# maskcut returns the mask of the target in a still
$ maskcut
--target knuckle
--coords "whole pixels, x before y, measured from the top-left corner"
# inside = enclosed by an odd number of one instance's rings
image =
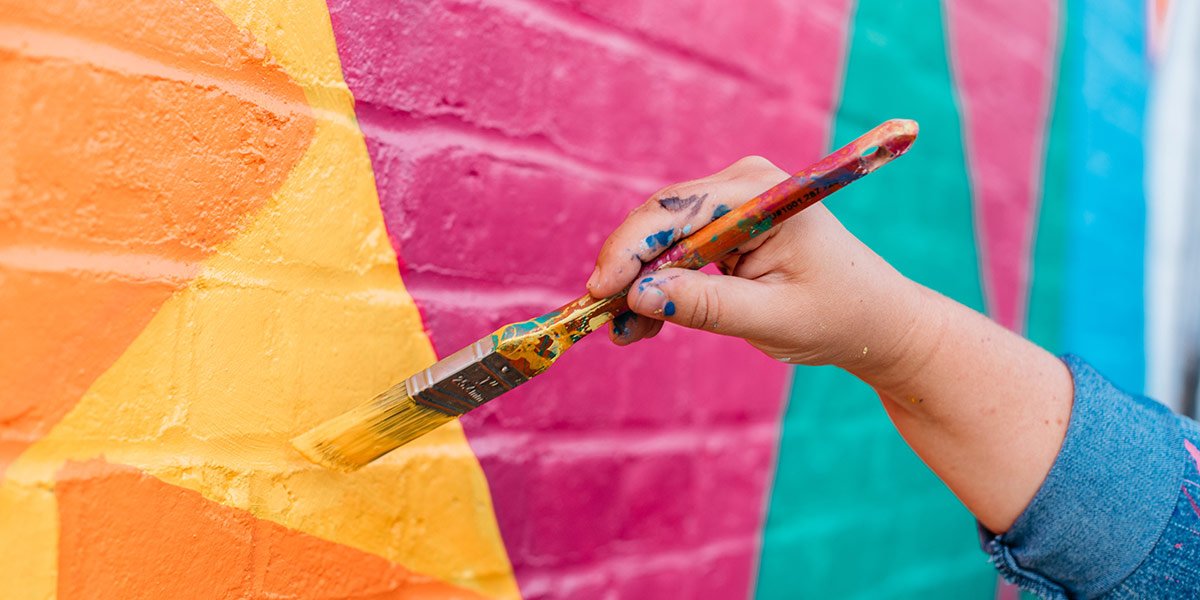
[[[656,205],[660,199],[678,196],[683,188],[683,184],[679,183],[675,183],[666,186],[660,189],[650,196],[646,203],[638,207],[639,209],[644,207]]]
[[[705,285],[697,298],[694,308],[689,317],[688,326],[696,329],[711,330],[719,322],[720,300],[720,295],[717,289],[711,285]]]
[[[748,155],[736,161],[734,165],[741,168],[753,169],[756,170],[768,168],[775,168],[775,165],[770,161],[764,157],[759,155]]]

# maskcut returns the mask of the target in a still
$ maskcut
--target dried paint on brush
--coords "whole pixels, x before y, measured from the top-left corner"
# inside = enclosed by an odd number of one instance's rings
[[[814,164],[731,211],[722,204],[713,213],[722,215],[692,235],[680,241],[644,267],[639,275],[642,284],[647,284],[651,273],[666,268],[697,269],[722,259],[743,244],[832,193],[906,152],[917,136],[918,126],[914,121],[895,119],[884,123]],[[623,292],[608,298],[598,300],[587,295],[534,319],[505,326],[491,336],[495,351],[526,377],[532,377],[542,372],[575,343],[629,309]],[[683,210],[700,205],[705,197],[692,195],[686,199],[666,198],[665,210]],[[649,247],[669,244],[675,235],[674,229],[667,229],[645,238]]]
[[[901,155],[910,147],[918,132],[917,124],[913,121],[896,119],[886,122],[812,165],[735,209],[730,210],[723,205],[715,208],[713,221],[673,247],[646,266],[650,271],[668,267],[697,268],[718,260],[733,249],[777,225],[785,219],[854,181],[872,172],[880,166]]]

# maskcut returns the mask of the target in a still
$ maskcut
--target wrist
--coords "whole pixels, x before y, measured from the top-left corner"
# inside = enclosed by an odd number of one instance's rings
[[[889,299],[886,306],[876,308],[864,321],[871,324],[869,338],[865,339],[861,355],[839,366],[880,391],[903,390],[932,361],[949,326],[945,297],[897,274],[898,281],[881,297]]]

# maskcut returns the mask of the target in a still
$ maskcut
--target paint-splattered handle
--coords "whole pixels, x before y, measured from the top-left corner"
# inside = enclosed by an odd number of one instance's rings
[[[696,269],[724,258],[743,244],[849,184],[905,153],[917,136],[918,128],[916,121],[896,119],[881,124],[850,143],[702,228],[674,245],[652,262],[644,266],[638,277],[668,267]],[[535,319],[505,326],[493,334],[491,340],[498,352],[528,378],[545,370],[567,349],[576,342],[628,310],[626,291],[615,295],[600,300],[586,295]]]
[[[870,173],[905,153],[918,135],[918,123],[905,119],[892,119],[881,124],[839,149],[714,221],[677,243],[643,268],[642,275],[665,268],[682,268],[697,269],[722,259],[735,251],[738,247],[856,180]]]

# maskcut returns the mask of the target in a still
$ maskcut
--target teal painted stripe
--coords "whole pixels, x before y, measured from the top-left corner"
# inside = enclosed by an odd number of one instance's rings
[[[995,585],[994,574],[977,545],[972,517],[906,446],[890,423],[872,390],[846,373],[832,368],[797,368],[789,405],[783,422],[777,471],[765,529],[757,592],[758,598],[989,598]],[[856,11],[843,92],[835,123],[835,143],[840,146],[886,118],[907,117],[920,121],[921,137],[906,158],[838,194],[829,205],[849,229],[910,277],[978,309],[983,303],[962,132],[949,70],[941,4],[922,0],[860,2]]]
[[[1071,162],[1070,137],[1071,109],[1079,88],[1079,58],[1080,40],[1070,17],[1070,0],[1060,2],[1059,50],[1056,83],[1044,161],[1042,192],[1035,235],[1028,319],[1026,332],[1031,340],[1054,353],[1063,353],[1063,324],[1068,246],[1068,174]]]

